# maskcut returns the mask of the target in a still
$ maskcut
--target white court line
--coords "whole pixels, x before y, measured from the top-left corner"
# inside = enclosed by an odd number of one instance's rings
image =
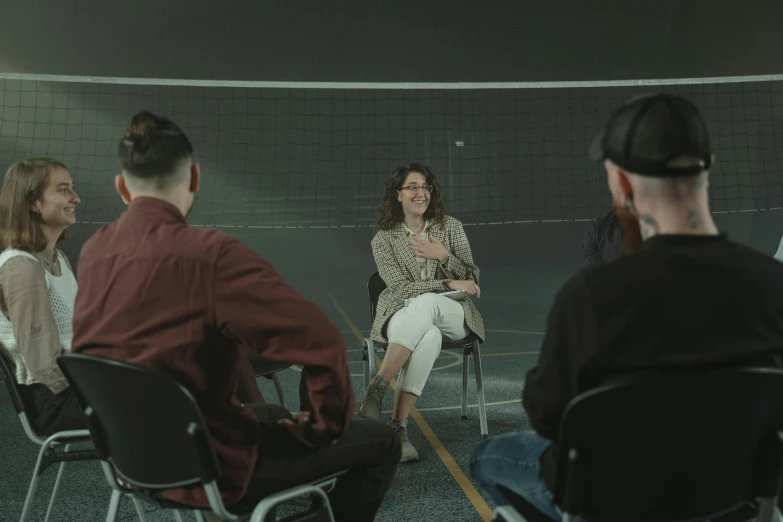
[[[499,329],[487,329],[486,332],[501,333],[508,333],[524,335],[535,335],[544,336],[546,332],[528,331],[513,330]],[[363,349],[347,349],[346,352],[363,352]],[[350,331],[341,331],[341,333],[346,334],[354,334]],[[368,332],[368,330],[362,331],[360,330],[361,333]]]
[[[524,334],[529,335],[545,335],[545,332],[529,331],[514,330],[506,329],[486,329],[487,332],[504,333]],[[352,334],[355,332],[349,331],[341,331],[340,334]],[[362,333],[369,333],[369,330],[358,330]],[[360,350],[352,350],[355,351],[362,351]]]
[[[209,224],[192,224],[189,226],[209,228],[229,228],[252,229],[330,229],[353,228],[374,228],[375,224],[363,225],[231,225]],[[584,222],[593,221],[593,218],[577,218],[575,219],[533,220],[511,221],[492,223],[463,223],[463,226],[511,225],[514,224],[525,224],[534,223],[538,224],[557,223]],[[720,210],[712,211],[712,214],[728,214],[741,213],[774,211],[783,210],[783,207],[765,207],[761,208],[732,210]],[[77,221],[76,224],[107,224],[111,222],[93,221]],[[0,73],[0,80],[4,75]]]
[[[457,409],[461,409],[461,404],[456,406],[433,407],[429,408],[417,408],[417,410],[421,412],[426,411],[436,411]],[[486,406],[504,405],[506,404],[521,403],[521,398],[512,400],[492,402],[486,403]],[[474,408],[478,407],[478,404],[469,404],[467,408]],[[381,413],[392,413],[392,409],[388,411],[384,411]]]
[[[452,351],[442,351],[438,358],[439,360],[443,356],[453,357],[457,360],[444,366],[439,366],[433,367],[431,371],[437,371],[446,369],[454,367],[463,364],[462,357],[460,354]],[[365,360],[355,360],[353,361],[349,361],[349,363],[363,363]],[[301,369],[295,365],[291,367],[296,371],[301,372]],[[363,374],[350,374],[353,376],[363,376]],[[347,350],[348,352],[355,351],[363,351],[361,350]]]
[[[487,332],[504,333],[526,334],[533,335],[545,335],[545,332],[529,331],[510,330],[496,329],[488,329]]]
[[[283,81],[212,80],[199,79],[143,78],[39,74],[32,73],[0,72],[0,79],[34,81],[92,83],[168,86],[208,87],[312,89],[497,89],[607,87],[678,85],[694,85],[724,83],[771,82],[783,80],[783,74],[751,75],[715,77],[687,78],[604,80],[501,82],[353,82]]]
[[[292,370],[300,374],[303,368],[299,365],[292,365],[291,367],[281,371]],[[363,373],[359,374],[350,373],[350,377],[363,377],[364,375]],[[257,381],[261,379],[261,377],[257,377]]]

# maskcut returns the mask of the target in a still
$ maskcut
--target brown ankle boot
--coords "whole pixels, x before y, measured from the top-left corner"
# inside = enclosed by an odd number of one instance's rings
[[[376,420],[380,419],[382,407],[382,400],[388,388],[389,381],[377,374],[372,380],[360,399],[357,411],[358,415],[362,417]]]
[[[391,419],[389,425],[397,435],[401,442],[401,452],[400,463],[418,461],[419,457],[417,451],[410,441],[407,430],[407,419]]]

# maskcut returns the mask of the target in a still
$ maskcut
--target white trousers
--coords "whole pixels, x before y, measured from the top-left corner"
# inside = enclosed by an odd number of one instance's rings
[[[405,307],[396,312],[391,318],[387,327],[387,338],[389,342],[399,344],[411,351],[411,356],[401,368],[396,389],[420,396],[429,375],[440,352],[443,338],[450,341],[463,339],[470,334],[464,319],[464,311],[460,303],[449,298],[432,293],[425,293],[416,297]]]

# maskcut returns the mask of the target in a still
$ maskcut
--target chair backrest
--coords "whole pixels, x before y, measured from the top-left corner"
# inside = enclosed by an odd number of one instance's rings
[[[164,489],[214,481],[219,475],[219,468],[206,424],[199,408],[192,395],[172,377],[151,369],[105,358],[79,354],[59,356],[58,364],[75,391],[85,411],[88,426],[100,459],[110,461],[116,472],[128,483],[152,489]]]
[[[387,287],[386,283],[383,280],[378,272],[374,272],[369,279],[368,283],[369,305],[370,324],[374,322],[378,300],[380,295]]]
[[[780,433],[783,428],[783,370],[770,368],[745,368],[741,369],[688,370],[653,372],[626,377],[580,395],[569,404],[563,417],[557,442],[557,468],[556,503],[568,511],[592,522],[633,520],[639,522],[689,519],[720,511],[749,500],[777,495],[783,461]]]
[[[11,370],[10,366],[6,360],[6,356],[3,355],[3,349],[0,344],[0,367],[7,390],[15,409],[18,415],[25,412],[25,407],[18,389],[14,374]]]

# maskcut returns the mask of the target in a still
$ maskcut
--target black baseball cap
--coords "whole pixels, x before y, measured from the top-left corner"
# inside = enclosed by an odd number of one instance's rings
[[[698,110],[690,101],[677,96],[665,94],[654,94],[634,98],[615,111],[608,121],[606,127],[594,140],[590,150],[590,158],[596,162],[608,159],[628,172],[651,177],[680,177],[697,175],[709,169],[712,163],[711,150],[706,123]],[[672,161],[684,155],[695,157],[695,161],[688,165],[672,166]]]

